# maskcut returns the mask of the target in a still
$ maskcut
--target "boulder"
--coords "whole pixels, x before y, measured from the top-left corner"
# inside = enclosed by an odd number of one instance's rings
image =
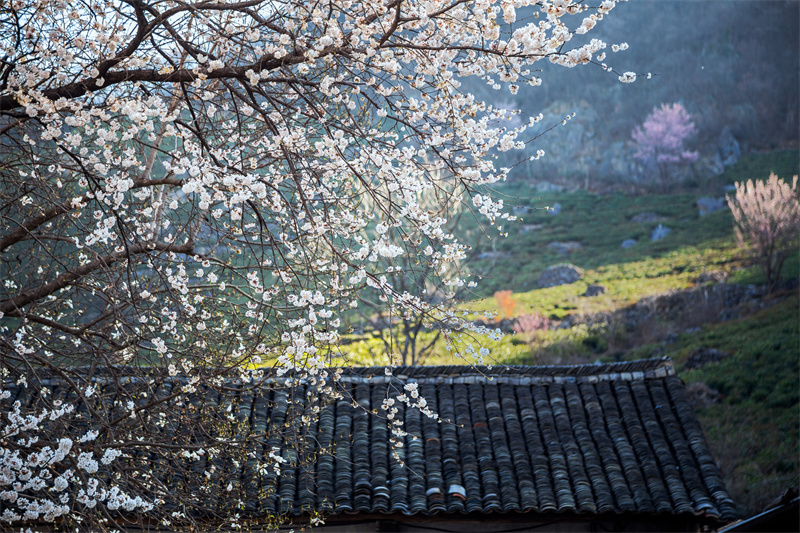
[[[583,275],[583,271],[577,266],[565,263],[552,266],[547,268],[541,272],[537,280],[539,287],[544,288],[573,283],[581,279]]]
[[[683,371],[698,369],[703,367],[711,363],[716,363],[730,356],[727,353],[713,348],[708,348],[702,347],[694,350],[690,355],[683,367]]]
[[[568,255],[574,251],[582,248],[582,245],[578,242],[574,241],[570,241],[564,242],[556,241],[548,244],[548,247],[563,255]]]
[[[593,297],[605,293],[605,289],[603,286],[596,284],[589,284],[583,296],[588,297]]]
[[[490,259],[495,260],[505,258],[509,256],[508,252],[494,251],[486,251],[488,252],[483,252],[478,255],[476,259]]]
[[[516,319],[506,318],[502,319],[487,319],[489,320],[477,319],[472,322],[475,326],[488,328],[490,330],[498,329],[504,333],[514,333],[514,326],[517,322]]]
[[[660,224],[651,232],[651,240],[656,241],[660,240],[664,238],[671,232],[671,228],[665,227]]]
[[[701,197],[696,203],[700,216],[724,209],[727,205],[725,199],[723,198]]]
[[[534,186],[538,192],[563,192],[564,188],[563,186],[552,183],[548,181],[540,181]]]
[[[733,135],[729,127],[725,125],[717,141],[717,151],[720,163],[725,167],[735,164],[741,158],[741,150],[738,142]]]
[[[643,223],[658,222],[666,220],[666,218],[654,212],[645,212],[634,215],[631,219],[632,222],[637,223]]]
[[[587,101],[567,101],[559,100],[540,110],[547,119],[539,122],[526,131],[533,137],[537,137],[536,148],[544,150],[547,155],[529,165],[531,177],[540,180],[550,180],[557,176],[560,183],[579,184],[588,188],[610,183],[619,183],[621,178],[634,183],[639,173],[637,161],[633,156],[635,150],[626,139],[611,142],[615,136],[609,134],[611,129],[607,116]],[[552,128],[554,119],[559,120],[573,113],[577,113],[562,127]],[[557,189],[539,188],[540,191]],[[565,150],[565,145],[571,149]]]
[[[622,242],[621,247],[625,249],[630,248],[636,245],[637,241],[634,239],[627,239]]]
[[[576,325],[577,321],[575,315],[565,315],[561,320],[556,326],[555,329],[567,329],[571,328]],[[550,320],[556,321],[559,319],[555,316],[551,315]]]
[[[541,224],[524,224],[520,225],[519,233],[522,234],[529,233],[527,232],[539,230],[544,226]]]
[[[687,385],[686,388],[686,394],[690,403],[695,409],[702,408],[706,408],[718,402],[721,397],[720,393],[703,382],[695,382]]]

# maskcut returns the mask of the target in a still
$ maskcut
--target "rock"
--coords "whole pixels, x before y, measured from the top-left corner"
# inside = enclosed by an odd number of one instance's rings
[[[721,397],[720,393],[703,382],[695,382],[687,385],[686,390],[687,397],[690,403],[695,409],[702,408],[706,408],[718,402]]]
[[[516,323],[516,319],[506,318],[502,319],[487,320],[477,319],[472,322],[475,326],[487,328],[492,331],[498,329],[504,333],[514,333],[514,326]]]
[[[671,228],[665,227],[660,224],[651,232],[651,240],[656,241],[660,240],[664,238],[671,232]]]
[[[542,224],[522,224],[520,227],[519,233],[522,234],[529,233],[527,232],[538,230],[542,228]]]
[[[547,131],[547,134],[537,137],[536,148],[544,150],[547,155],[529,166],[532,177],[537,180],[547,180],[557,176],[560,182],[593,188],[612,182],[617,184],[622,176],[627,182],[635,182],[639,173],[637,161],[633,156],[635,149],[624,139],[612,142],[615,136],[610,134],[609,118],[586,100],[568,101],[559,100],[540,110],[547,119],[539,122],[525,132],[535,137]],[[573,112],[577,114],[563,127],[551,128],[553,119],[560,120]],[[564,146],[569,146],[570,150],[564,150]]]
[[[710,271],[701,273],[698,277],[693,280],[694,283],[698,285],[717,283],[722,283],[728,280],[729,274],[723,271]]]
[[[724,198],[701,197],[696,203],[700,216],[724,209],[727,205]]]
[[[738,142],[731,133],[730,129],[726,126],[720,134],[715,145],[711,145],[711,152],[704,159],[704,164],[710,172],[716,175],[722,174],[728,166],[735,164],[741,158],[741,149]]]
[[[560,203],[556,203],[553,205],[548,207],[548,214],[552,215],[556,215],[560,214],[562,207]]]
[[[616,141],[608,144],[607,140],[600,148],[600,153],[604,154],[593,165],[593,170],[599,177],[619,179],[620,176],[625,176],[625,180],[631,183],[638,183],[641,179],[641,171],[640,166],[633,156],[635,150],[626,141]]]
[[[730,356],[728,354],[717,349],[701,347],[694,350],[690,355],[683,367],[684,371],[702,368],[708,364],[718,362]]]
[[[603,286],[595,284],[589,284],[583,296],[589,297],[593,297],[605,293],[605,289]]]
[[[476,259],[499,259],[504,258],[510,255],[506,252],[494,251],[488,252],[483,252],[478,255]]]
[[[729,127],[725,125],[717,141],[717,151],[721,164],[725,167],[735,164],[741,158],[741,150],[738,142],[734,137]]]
[[[719,154],[715,152],[712,156],[702,159],[700,164],[697,164],[694,166],[703,168],[702,169],[701,173],[705,174],[707,170],[707,172],[712,174],[715,176],[719,176],[724,172],[725,168],[721,161]]]
[[[644,223],[657,222],[666,220],[666,218],[654,212],[644,212],[633,216],[631,219],[632,222],[639,223]]]
[[[574,241],[570,241],[564,242],[555,241],[548,244],[548,247],[563,255],[568,255],[574,251],[582,248],[582,245],[578,242]]]
[[[541,272],[537,280],[539,287],[544,288],[573,283],[582,278],[584,272],[579,267],[569,264],[559,264],[547,268]]]
[[[707,312],[707,321],[714,321],[725,320],[725,314],[729,312],[736,314],[740,305],[747,305],[763,296],[764,289],[753,286],[744,286],[736,284],[719,283],[680,291],[674,291],[663,294],[644,297],[634,304],[614,312],[614,316],[602,318],[607,321],[611,320],[624,323],[629,330],[633,329],[652,320],[669,321],[679,321],[689,313],[695,313],[704,308]]]
[[[627,239],[622,242],[621,247],[625,249],[630,248],[636,245],[637,241],[634,239]]]
[[[568,329],[574,326],[576,322],[574,315],[565,315],[558,324],[555,329]],[[558,320],[551,316],[551,320]]]

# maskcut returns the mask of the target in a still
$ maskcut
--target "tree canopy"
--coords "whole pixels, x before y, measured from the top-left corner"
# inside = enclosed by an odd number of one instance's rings
[[[511,170],[494,166],[495,153],[529,150],[526,128],[536,122],[460,90],[462,79],[477,78],[496,90],[516,92],[520,84],[538,85],[538,61],[570,67],[593,62],[606,43],[582,37],[616,5],[614,0],[591,6],[566,0],[543,1],[388,0],[381,2],[273,0],[217,1],[130,0],[118,1],[11,0],[0,7],[0,343],[4,402],[17,401],[0,422],[0,520],[11,523],[61,519],[108,527],[122,510],[165,522],[187,520],[203,502],[187,488],[182,510],[164,509],[163,472],[203,455],[216,460],[245,461],[250,443],[268,436],[277,444],[257,459],[267,471],[286,460],[279,450],[296,435],[296,427],[264,428],[262,434],[240,434],[230,408],[231,395],[256,393],[266,379],[280,379],[290,399],[299,378],[314,386],[300,420],[310,420],[329,399],[338,396],[335,368],[344,364],[335,348],[353,310],[366,297],[404,314],[421,316],[469,360],[483,360],[486,350],[469,342],[470,324],[453,314],[446,298],[424,298],[391,282],[406,268],[418,287],[420,275],[445,296],[470,283],[451,267],[468,249],[451,234],[447,216],[455,205],[474,212],[492,226],[509,217],[489,189]],[[219,410],[206,406],[198,392],[213,390]],[[198,403],[198,416],[185,420],[184,402]],[[426,410],[414,398],[399,399]]]
[[[689,114],[681,103],[676,103],[671,105],[665,104],[655,108],[642,125],[638,126],[633,130],[632,135],[636,150],[634,156],[650,168],[656,167],[659,171],[661,183],[664,188],[668,186],[669,173],[668,169],[670,165],[694,161],[698,158],[698,152],[687,150],[684,144],[688,138],[697,132]]]

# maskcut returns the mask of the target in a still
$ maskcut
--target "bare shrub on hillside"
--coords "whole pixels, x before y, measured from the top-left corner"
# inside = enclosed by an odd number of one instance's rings
[[[800,201],[798,197],[797,181],[798,177],[794,176],[791,185],[772,173],[766,181],[755,181],[749,180],[745,183],[736,183],[736,192],[734,196],[727,196],[734,217],[736,237],[739,243],[764,270],[767,280],[768,291],[772,292],[780,277],[781,270],[792,249],[797,247],[800,234]]]

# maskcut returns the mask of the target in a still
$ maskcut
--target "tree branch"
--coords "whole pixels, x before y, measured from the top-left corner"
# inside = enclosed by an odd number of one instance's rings
[[[76,98],[91,92],[106,88],[123,82],[178,83],[190,83],[201,77],[208,79],[247,79],[246,71],[251,70],[258,73],[265,70],[270,71],[275,70],[287,64],[298,64],[306,61],[303,49],[297,49],[290,55],[277,60],[272,54],[267,54],[257,61],[247,65],[235,67],[231,66],[214,69],[205,68],[196,70],[182,69],[171,72],[165,72],[153,69],[144,69],[113,71],[105,74],[102,86],[98,84],[98,78],[88,78],[56,88],[42,91],[43,96],[53,101],[63,98]],[[7,111],[23,106],[14,95],[7,95],[0,98],[0,111]],[[350,53],[350,48],[329,47],[321,52],[320,57],[336,53]]]
[[[24,291],[12,298],[0,301],[0,312],[10,316],[18,316],[22,307],[48,296],[72,284],[79,279],[98,269],[109,266],[129,256],[154,251],[190,254],[193,248],[192,242],[181,245],[161,242],[136,243],[122,251],[100,257],[60,276],[56,279],[32,289]]]
[[[14,244],[28,239],[30,235],[35,229],[53,219],[76,208],[78,204],[82,204],[91,199],[88,195],[85,195],[74,198],[68,202],[64,202],[55,206],[39,215],[19,225],[17,229],[0,239],[0,253]],[[134,185],[132,189],[166,184],[170,185],[179,186],[183,185],[183,180],[165,177],[159,179],[147,180],[141,179],[134,181]]]

